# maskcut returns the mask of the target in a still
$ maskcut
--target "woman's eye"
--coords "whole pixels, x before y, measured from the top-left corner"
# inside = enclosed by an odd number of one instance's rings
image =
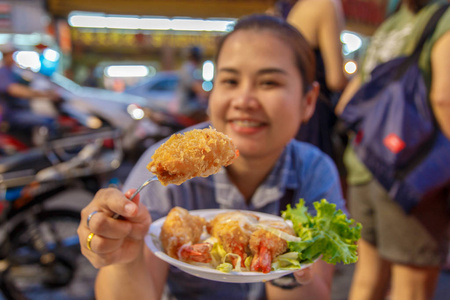
[[[261,86],[266,88],[275,87],[279,85],[278,82],[271,80],[264,80],[266,81],[261,81],[260,84]]]
[[[232,86],[237,85],[237,80],[229,78],[224,78],[226,79],[223,79],[220,81],[222,84]]]

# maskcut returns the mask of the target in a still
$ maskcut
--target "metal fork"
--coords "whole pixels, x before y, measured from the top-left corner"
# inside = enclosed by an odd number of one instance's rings
[[[132,195],[129,199],[130,201],[133,200],[136,195],[145,187],[150,183],[154,181],[158,181],[157,175],[156,177],[155,175],[151,177],[138,187],[137,189]],[[119,218],[121,216],[118,214],[116,214],[112,216],[115,219]]]

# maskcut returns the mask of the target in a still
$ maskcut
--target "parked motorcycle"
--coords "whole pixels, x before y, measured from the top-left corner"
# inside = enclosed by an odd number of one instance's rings
[[[72,188],[80,188],[93,194],[100,186],[101,176],[118,168],[123,157],[123,152],[119,130],[98,130],[48,142],[45,147],[34,148],[9,156],[0,158],[0,287],[5,299],[94,299],[93,284],[96,271],[82,255],[76,231],[80,220],[80,211],[63,206],[50,206],[50,201]],[[75,198],[70,201],[79,200]]]

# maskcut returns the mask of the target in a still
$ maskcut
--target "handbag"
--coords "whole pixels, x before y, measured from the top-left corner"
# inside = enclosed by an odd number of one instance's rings
[[[432,34],[439,19],[450,5],[446,4],[437,9],[427,24],[415,49],[411,55],[403,57],[399,57],[379,65],[373,69],[370,80],[361,86],[349,102],[340,117],[349,130],[356,133],[352,143],[355,153],[378,181],[388,192],[390,197],[399,204],[406,212],[410,212],[420,201],[427,192],[450,185],[450,141],[442,133],[433,114],[426,85],[418,65],[418,61],[424,44]]]

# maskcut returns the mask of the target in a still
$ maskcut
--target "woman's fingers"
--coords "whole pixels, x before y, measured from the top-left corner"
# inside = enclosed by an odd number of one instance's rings
[[[310,283],[312,281],[313,277],[313,271],[311,267],[308,267],[301,270],[297,271],[293,273],[295,278],[299,284],[300,283],[302,285],[306,285]]]
[[[119,190],[112,188],[108,188],[99,190],[90,204],[81,211],[81,220],[78,230],[82,253],[86,256],[95,267],[100,267],[116,263],[124,263],[134,260],[143,247],[145,237],[151,222],[150,214],[145,206],[139,203],[139,198],[137,197],[131,201]],[[116,214],[120,214],[123,218],[116,219],[112,217]],[[130,193],[126,193],[128,197]]]

